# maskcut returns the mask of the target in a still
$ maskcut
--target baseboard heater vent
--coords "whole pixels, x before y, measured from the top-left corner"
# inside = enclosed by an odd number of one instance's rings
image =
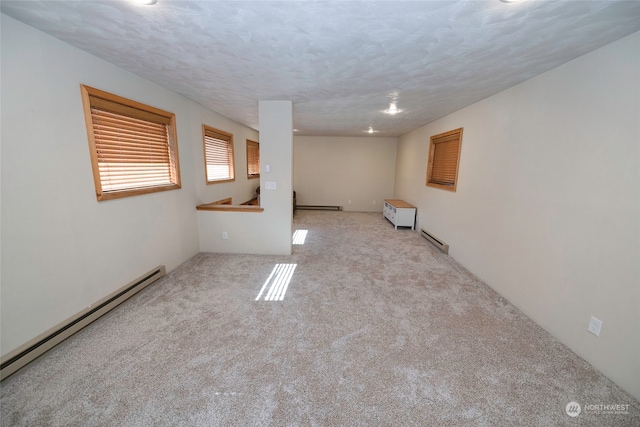
[[[112,309],[166,274],[165,266],[159,266],[93,304],[75,315],[62,322],[13,351],[9,353],[0,360],[0,380],[4,379],[50,349],[100,317]]]
[[[298,205],[297,204],[296,209],[303,210],[330,210],[341,211],[343,210],[342,206],[329,206],[309,205]]]
[[[440,239],[435,236],[431,233],[421,228],[420,233],[421,235],[435,246],[443,252],[443,253],[448,254],[449,245],[445,243]]]

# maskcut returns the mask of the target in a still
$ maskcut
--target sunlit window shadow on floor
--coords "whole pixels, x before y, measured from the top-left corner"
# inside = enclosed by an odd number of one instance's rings
[[[303,245],[305,242],[306,237],[308,232],[308,230],[296,230],[293,235],[293,239],[292,243],[295,245]]]
[[[264,298],[265,301],[279,301],[283,300],[290,282],[293,274],[298,264],[276,264],[270,275],[265,282],[255,300],[258,301],[262,296],[265,290],[268,289],[266,296]]]

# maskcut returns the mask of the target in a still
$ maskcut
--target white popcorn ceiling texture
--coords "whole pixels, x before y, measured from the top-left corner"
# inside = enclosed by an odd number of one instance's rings
[[[405,1],[194,1],[159,0],[155,6],[139,6],[123,0],[104,1],[2,1],[2,12],[75,46],[196,101],[225,116],[258,130],[258,100],[292,100],[294,104],[294,123],[299,135],[363,136],[370,125],[379,131],[376,136],[399,136],[640,29],[640,1],[551,1],[529,0],[508,4],[497,0]],[[392,117],[382,113],[395,98],[402,113]]]

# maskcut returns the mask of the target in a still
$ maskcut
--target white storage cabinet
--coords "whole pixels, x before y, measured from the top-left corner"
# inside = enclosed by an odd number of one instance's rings
[[[394,225],[396,230],[399,227],[410,227],[413,231],[415,228],[415,222],[416,208],[413,206],[401,200],[391,199],[385,199],[384,202],[383,217],[388,219]]]

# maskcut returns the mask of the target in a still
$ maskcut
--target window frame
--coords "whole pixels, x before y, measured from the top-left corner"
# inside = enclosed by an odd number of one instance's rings
[[[260,142],[251,140],[246,138],[246,146],[247,168],[247,179],[251,179],[260,178]],[[257,173],[250,173],[251,160],[250,157],[250,146],[257,146]]]
[[[181,184],[178,145],[175,114],[164,110],[85,85],[81,84],[81,94],[94,180],[97,201],[101,201],[134,196],[156,192],[180,189]],[[166,126],[166,138],[169,173],[170,182],[165,184],[141,186],[132,184],[126,189],[104,190],[100,171],[99,138],[96,138],[96,130],[94,126],[94,116],[92,112],[93,108],[113,115],[140,120],[156,124],[162,124]]]
[[[231,182],[235,181],[235,162],[234,139],[233,134],[207,125],[203,123],[202,127],[203,149],[205,173],[205,181],[207,185]],[[228,150],[227,155],[232,163],[227,165],[230,169],[230,177],[218,179],[209,179],[208,173],[207,152],[207,133],[210,133],[209,137],[225,141],[228,143]]]
[[[459,167],[461,152],[463,128],[459,128],[454,130],[431,136],[429,147],[429,155],[427,165],[426,186],[453,192],[457,190]],[[447,164],[434,166],[436,159],[438,144],[447,144],[448,142],[457,146],[451,147],[447,146],[447,150],[455,152],[455,160],[451,161],[451,153],[441,162]],[[433,178],[434,168],[439,176],[446,176],[447,179],[438,180]]]

